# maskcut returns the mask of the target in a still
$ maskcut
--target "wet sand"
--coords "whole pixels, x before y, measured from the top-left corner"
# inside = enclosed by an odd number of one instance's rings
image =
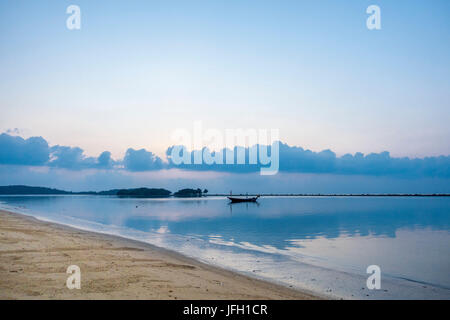
[[[119,237],[84,231],[52,223],[43,222],[31,217],[0,210],[0,299],[319,299],[316,296],[245,276],[226,270],[204,264],[176,253],[147,244]],[[68,289],[65,282],[69,276],[66,272],[69,265],[78,265],[81,271],[81,289]]]

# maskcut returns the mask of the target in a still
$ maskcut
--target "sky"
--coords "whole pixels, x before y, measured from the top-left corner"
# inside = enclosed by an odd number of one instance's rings
[[[0,142],[0,184],[28,183],[63,187],[67,189],[87,188],[100,189],[118,185],[163,184],[176,189],[178,185],[201,184],[222,192],[237,184],[243,189],[258,189],[262,180],[270,191],[325,190],[336,192],[350,190],[382,191],[386,189],[449,192],[450,112],[450,1],[383,0],[317,1],[74,1],[16,1],[0,2],[0,132],[5,134]],[[279,129],[279,139],[291,152],[285,153],[279,174],[272,177],[260,177],[253,173],[219,169],[197,173],[190,169],[178,170],[165,166],[167,148],[177,143],[172,136],[177,129],[192,130],[195,121],[201,121],[204,127],[222,131],[240,128]],[[332,165],[318,172],[307,166],[299,148],[320,155],[323,150],[332,150]],[[342,168],[342,157],[358,153],[378,155],[385,160],[375,163],[367,161],[351,170]],[[81,30],[68,30],[66,8],[73,3],[81,8]],[[368,30],[366,8],[373,3],[381,8],[381,30]],[[295,164],[287,169],[286,164],[294,152]],[[427,158],[421,162],[393,160]],[[20,137],[24,142],[12,140],[7,137]],[[41,137],[42,141],[26,140],[32,137]],[[140,170],[132,170],[136,160]]]

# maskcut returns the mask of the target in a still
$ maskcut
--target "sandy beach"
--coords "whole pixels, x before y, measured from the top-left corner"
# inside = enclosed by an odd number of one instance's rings
[[[251,278],[201,263],[173,252],[143,243],[114,236],[84,231],[56,224],[40,221],[34,218],[0,210],[0,299],[318,299],[312,295],[267,282]],[[66,271],[69,265],[78,265],[81,271],[81,289],[68,289],[65,282],[69,276]]]

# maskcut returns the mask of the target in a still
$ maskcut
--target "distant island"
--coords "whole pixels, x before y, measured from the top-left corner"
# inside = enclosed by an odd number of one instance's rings
[[[179,197],[186,198],[212,196],[229,196],[229,194],[209,194],[207,189],[202,190],[199,188],[195,189],[191,188],[184,188],[172,194],[171,191],[161,188],[144,188],[122,189],[113,189],[99,192],[91,191],[73,192],[51,188],[20,185],[13,185],[9,186],[0,186],[0,195],[91,195],[108,196],[129,197],[152,198]],[[399,193],[373,194],[323,194],[319,193],[311,194],[304,193],[276,194],[272,193],[270,194],[232,194],[235,196],[259,196],[264,197],[287,196],[324,197],[448,197],[450,194],[403,194]]]
[[[174,196],[177,197],[202,197],[203,195],[207,196],[205,195],[209,192],[208,191],[206,188],[203,192],[201,189],[193,189],[185,188],[187,189],[182,189],[174,193]]]
[[[205,196],[208,192],[208,190],[201,191],[201,189],[183,189],[176,192],[172,195],[171,191],[161,188],[145,188],[119,189],[115,189],[104,191],[94,192],[96,191],[90,191],[74,192],[50,188],[19,185],[14,185],[10,186],[0,186],[0,195],[91,195],[127,197],[154,198],[161,198],[173,196],[176,197],[198,197]]]
[[[135,189],[122,189],[117,191],[116,195],[122,197],[141,197],[145,198],[158,197],[168,197],[173,193],[170,191],[165,189],[159,188],[137,188]]]
[[[3,195],[58,195],[71,194],[73,193],[61,190],[42,187],[34,187],[19,185],[15,185],[11,186],[0,186],[0,194]]]
[[[113,190],[97,192],[91,191],[78,192],[74,192],[56,189],[43,187],[39,187],[20,185],[13,185],[9,186],[0,186],[0,195],[116,195],[119,190]]]

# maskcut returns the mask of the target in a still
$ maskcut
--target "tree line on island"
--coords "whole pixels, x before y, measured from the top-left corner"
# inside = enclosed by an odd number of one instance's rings
[[[142,197],[149,198],[153,197],[157,198],[174,196],[175,197],[199,197],[206,196],[209,190],[205,189],[203,191],[199,188],[195,189],[188,188],[182,189],[174,193],[168,190],[161,188],[144,188],[122,189],[115,189],[104,191],[94,192],[96,191],[74,192],[42,187],[36,187],[20,185],[14,185],[12,186],[0,186],[0,195],[113,195],[121,197]]]
[[[207,188],[202,191],[200,188],[194,189],[188,188],[182,189],[172,194],[172,192],[168,190],[160,188],[137,188],[135,189],[125,189],[117,190],[116,195],[122,197],[168,197],[172,196],[177,197],[200,197],[205,196],[208,192]]]

